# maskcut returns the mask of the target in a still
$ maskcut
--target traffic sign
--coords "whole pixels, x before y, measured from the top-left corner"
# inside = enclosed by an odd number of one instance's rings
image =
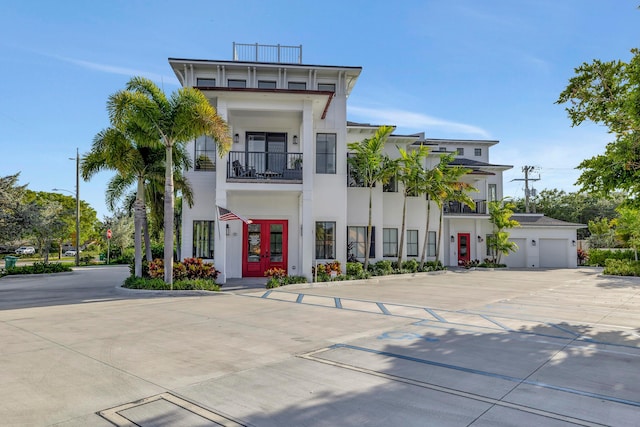
[[[111,229],[108,229],[107,232],[107,239],[111,239],[112,235],[112,233]]]

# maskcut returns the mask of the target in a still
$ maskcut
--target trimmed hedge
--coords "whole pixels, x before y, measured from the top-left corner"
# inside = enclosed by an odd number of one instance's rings
[[[11,267],[6,268],[6,274],[9,275],[37,274],[46,274],[53,273],[68,272],[72,271],[71,265],[62,263],[53,263],[35,262],[31,265],[26,265]]]
[[[620,250],[598,249],[590,249],[588,253],[588,266],[597,266],[601,267],[605,266],[605,262],[609,259],[620,260],[635,260],[635,254],[633,250]]]
[[[158,290],[170,290],[170,284],[165,283],[163,279],[155,278],[144,278],[131,276],[126,279],[123,285],[124,288],[135,289]],[[220,291],[220,285],[217,285],[213,279],[184,279],[182,280],[176,280],[173,284],[173,290],[195,290]]]
[[[605,267],[602,274],[612,275],[625,276],[640,276],[640,261],[631,260],[623,259],[607,259],[605,263]]]

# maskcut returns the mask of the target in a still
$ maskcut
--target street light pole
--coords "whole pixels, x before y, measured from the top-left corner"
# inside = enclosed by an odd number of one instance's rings
[[[76,150],[76,244],[75,263],[76,267],[80,265],[79,259],[80,247],[80,191],[79,187],[80,181],[80,161],[78,147]]]

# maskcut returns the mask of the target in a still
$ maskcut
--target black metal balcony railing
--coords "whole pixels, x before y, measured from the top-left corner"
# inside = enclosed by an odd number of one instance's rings
[[[487,207],[486,200],[475,200],[475,209],[472,209],[464,203],[451,201],[444,204],[443,208],[445,214],[487,214]]]
[[[227,179],[230,181],[244,181],[249,180],[269,182],[274,181],[289,181],[302,182],[302,153],[267,152],[239,151],[233,151],[229,153],[229,160],[227,164]]]

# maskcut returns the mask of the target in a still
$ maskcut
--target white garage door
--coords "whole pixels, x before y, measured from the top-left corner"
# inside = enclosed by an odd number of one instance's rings
[[[568,253],[567,249],[568,245],[568,240],[564,239],[540,239],[539,243],[540,259],[540,267],[547,268],[568,268]]]
[[[502,262],[509,267],[516,268],[522,268],[527,266],[526,253],[526,239],[522,238],[509,239],[514,242],[515,242],[519,249],[515,252],[511,252],[506,258],[503,254]]]

